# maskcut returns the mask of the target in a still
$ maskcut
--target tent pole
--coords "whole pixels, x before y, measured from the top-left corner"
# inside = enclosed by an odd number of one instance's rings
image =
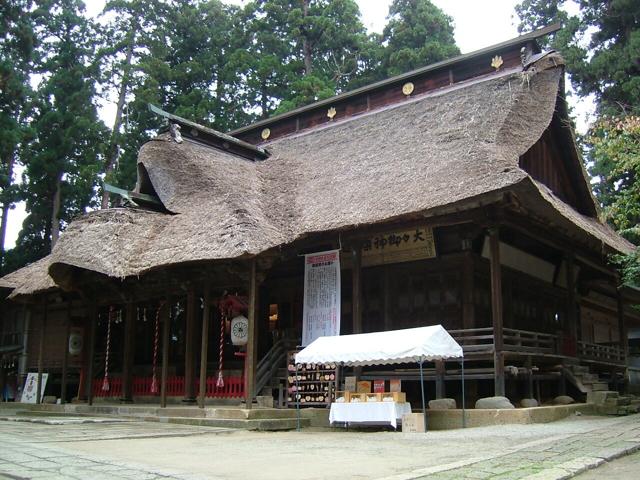
[[[422,405],[425,434],[427,431],[427,418],[425,402],[424,385],[423,361],[423,360],[422,356],[419,363],[420,371],[421,387]]]
[[[461,371],[462,393],[462,427],[466,429],[466,422],[465,401],[465,391],[464,370],[464,355],[461,362],[462,366]]]
[[[296,389],[295,393],[296,399],[296,408],[297,424],[296,431],[300,431],[301,430],[300,421],[300,398],[299,385],[298,376],[299,378],[298,372],[299,364],[296,363]]]

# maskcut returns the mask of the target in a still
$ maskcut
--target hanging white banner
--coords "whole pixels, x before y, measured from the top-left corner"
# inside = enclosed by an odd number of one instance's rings
[[[305,255],[304,299],[303,314],[302,346],[307,346],[317,338],[323,336],[337,336],[340,332],[340,311],[341,297],[339,249],[323,252]]]

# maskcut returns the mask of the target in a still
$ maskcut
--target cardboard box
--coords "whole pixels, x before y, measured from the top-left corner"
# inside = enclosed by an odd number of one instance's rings
[[[358,381],[357,384],[357,393],[371,393],[371,382],[369,381]]]
[[[425,433],[424,422],[424,413],[411,413],[403,415],[402,420],[402,433]]]

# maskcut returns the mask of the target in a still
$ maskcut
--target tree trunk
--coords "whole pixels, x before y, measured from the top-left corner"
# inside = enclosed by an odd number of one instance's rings
[[[55,187],[53,199],[52,204],[51,227],[51,249],[52,251],[59,237],[60,229],[60,222],[59,218],[61,202],[61,185],[63,172],[59,172],[56,176],[55,181]]]
[[[114,170],[119,154],[119,132],[122,122],[123,111],[127,93],[131,67],[131,63],[137,30],[133,28],[130,34],[130,40],[127,46],[125,61],[123,69],[123,74],[119,92],[115,118],[107,154],[107,160],[105,166],[105,178]],[[101,209],[105,209],[109,207],[109,193],[103,188],[101,203]]]
[[[6,233],[8,222],[8,215],[11,204],[10,198],[5,197],[5,199],[2,205],[2,217],[0,221],[0,274],[4,274],[5,254],[5,245]],[[11,186],[13,177],[13,170],[15,161],[13,153],[9,155],[7,166],[7,185],[4,185],[3,188],[8,188]]]
[[[308,39],[308,33],[305,28],[301,31],[303,38],[303,50],[305,70],[305,76],[308,76],[312,74],[312,52],[311,45]],[[309,4],[309,0],[303,0],[303,18],[308,17]]]

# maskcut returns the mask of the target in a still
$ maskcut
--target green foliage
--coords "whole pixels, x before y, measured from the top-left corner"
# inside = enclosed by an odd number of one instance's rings
[[[0,3],[0,203],[2,210],[2,217],[0,227],[0,274],[4,272],[4,241],[9,211],[18,197],[18,189],[14,182],[14,168],[18,159],[17,154],[18,147],[29,133],[27,119],[30,109],[30,94],[29,75],[31,71],[35,37],[33,29],[33,19],[30,14],[31,0],[7,0]]]
[[[20,236],[16,247],[40,256],[49,252],[57,230],[93,204],[94,190],[100,168],[100,157],[106,130],[99,120],[94,102],[95,66],[91,63],[94,56],[94,34],[91,23],[82,14],[83,4],[76,0],[51,0],[38,3],[36,32],[40,40],[37,50],[39,57],[35,67],[42,77],[34,95],[34,111],[30,120],[32,136],[23,148],[22,157],[28,159],[23,180],[23,194],[29,214],[29,223]],[[58,206],[55,201],[57,195],[61,199]]]
[[[389,10],[389,19],[383,33],[383,40],[386,45],[384,50],[383,69],[387,76],[396,75],[443,60],[458,55],[459,50],[455,43],[452,19],[428,0],[394,0]]]
[[[516,11],[521,20],[519,27],[520,31],[538,28],[558,21],[563,24],[563,29],[555,35],[549,45],[561,52],[567,62],[567,66],[573,85],[580,96],[595,95],[599,114],[638,113],[640,93],[640,66],[637,61],[640,56],[640,30],[638,22],[640,15],[640,2],[633,0],[583,0],[579,2],[579,14],[570,16],[566,10],[567,4],[574,3],[568,0],[525,0],[516,7]]]

